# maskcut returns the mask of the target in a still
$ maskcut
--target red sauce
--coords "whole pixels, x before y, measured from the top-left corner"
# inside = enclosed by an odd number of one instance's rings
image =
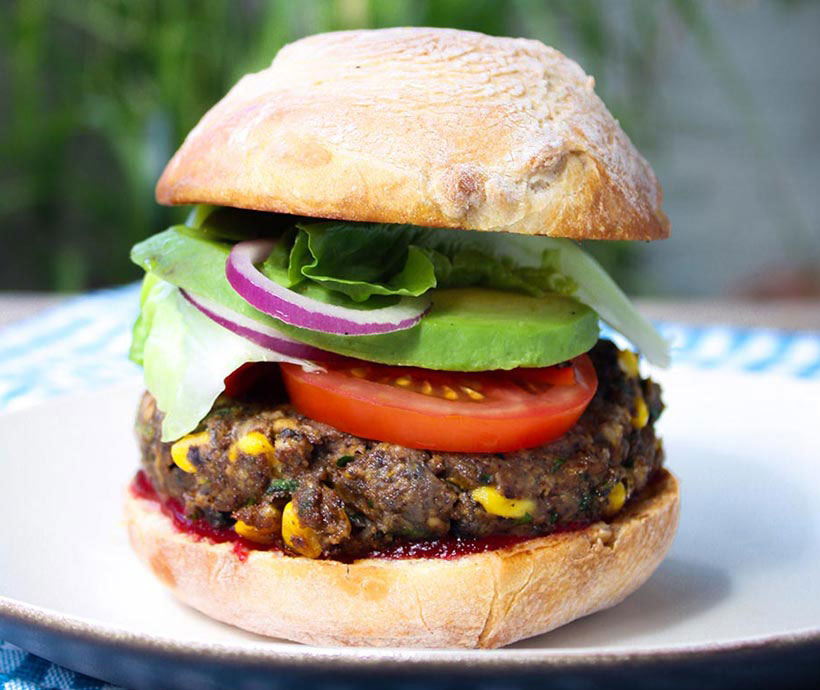
[[[374,550],[365,556],[371,558],[380,558],[393,560],[423,558],[438,558],[448,560],[470,555],[483,553],[506,548],[523,543],[538,537],[503,534],[499,534],[480,538],[468,538],[456,536],[447,536],[436,540],[411,542],[397,542],[381,549]],[[582,529],[589,525],[581,523],[571,523],[555,529],[550,535]]]
[[[464,556],[487,552],[512,546],[528,540],[533,537],[509,535],[502,534],[479,538],[465,538],[457,536],[447,536],[433,541],[398,542],[369,553],[366,557],[388,559],[393,560],[423,558],[437,558],[449,560]]]
[[[450,536],[430,541],[398,542],[362,555],[357,558],[377,558],[393,560],[428,558],[436,558],[448,560],[510,547],[528,541],[534,537],[501,534],[480,538],[469,538]],[[192,520],[185,516],[182,505],[174,498],[161,499],[144,472],[140,469],[132,482],[130,489],[134,496],[159,503],[162,512],[172,520],[176,529],[190,535],[197,540],[206,539],[214,543],[233,542],[233,551],[240,561],[244,562],[252,550],[271,551],[284,551],[277,544],[267,545],[255,543],[241,537],[231,528],[219,528],[202,519]],[[575,523],[558,528],[553,534],[581,529],[588,525]]]
[[[214,543],[233,542],[233,551],[242,563],[246,560],[251,550],[283,550],[274,544],[269,546],[252,542],[240,536],[230,527],[222,528],[214,526],[205,519],[191,519],[186,516],[182,505],[174,498],[161,499],[145,473],[140,469],[131,484],[130,489],[133,495],[139,498],[157,502],[165,515],[171,519],[176,529],[190,535],[196,540],[207,539]]]
[[[157,501],[159,500],[156,492],[153,486],[148,479],[144,471],[140,470],[136,474],[130,485],[130,490],[133,495],[138,498]]]

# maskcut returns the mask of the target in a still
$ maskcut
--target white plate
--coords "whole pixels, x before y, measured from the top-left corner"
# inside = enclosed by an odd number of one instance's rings
[[[88,665],[77,647],[71,656],[54,641],[70,638],[79,644],[112,642],[118,652],[154,650],[239,663],[268,662],[285,666],[369,668],[399,661],[411,668],[549,667],[554,665],[666,657],[820,639],[820,436],[820,388],[815,381],[680,368],[661,376],[668,408],[660,423],[670,467],[682,484],[682,517],[679,534],[668,558],[645,586],[619,606],[575,622],[549,634],[494,651],[321,649],[266,639],[217,623],[175,602],[130,553],[120,515],[122,492],[137,466],[137,451],[131,427],[140,389],[137,380],[100,392],[55,400],[38,407],[0,417],[0,634],[37,652],[86,670],[106,671],[105,664]]]

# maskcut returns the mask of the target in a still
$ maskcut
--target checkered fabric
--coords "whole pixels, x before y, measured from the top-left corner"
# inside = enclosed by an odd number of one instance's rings
[[[0,690],[119,690],[116,687],[70,670],[28,653],[8,643],[0,642]]]

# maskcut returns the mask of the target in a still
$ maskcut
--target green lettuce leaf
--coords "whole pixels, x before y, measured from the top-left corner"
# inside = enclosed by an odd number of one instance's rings
[[[572,296],[595,310],[605,322],[628,338],[654,365],[668,366],[669,346],[596,261],[577,244],[565,239],[399,225],[358,224],[339,222],[293,224],[292,218],[290,227],[279,231],[280,240],[260,269],[272,279],[296,291],[323,301],[364,309],[383,306],[386,301],[404,295],[415,296],[433,288],[482,287],[517,292],[538,297],[553,294]],[[252,308],[231,289],[224,277],[224,264],[232,244],[205,236],[194,237],[191,230],[175,227],[138,244],[131,253],[134,262],[170,281],[263,322],[278,323]]]
[[[573,294],[578,300],[595,310],[604,322],[628,338],[650,363],[660,367],[668,367],[670,363],[670,344],[636,308],[626,295],[595,259],[573,243],[565,240],[561,250],[556,256],[558,269],[577,283],[577,287]]]
[[[356,226],[345,223],[316,223],[311,225],[300,225],[291,259],[290,270],[331,290],[344,293],[357,302],[362,302],[375,295],[391,295],[418,297],[437,285],[434,265],[426,253],[408,243],[409,233],[399,231],[392,234],[385,226],[375,225]]]
[[[375,295],[418,296],[433,288],[486,287],[539,296],[550,293],[571,294],[574,285],[558,272],[551,261],[543,260],[540,265],[523,267],[484,248],[485,242],[479,235],[455,241],[451,230],[440,231],[405,225],[324,222],[320,223],[297,223],[297,231],[287,231],[260,269],[269,277],[290,289],[310,280],[332,291],[344,294],[356,302],[365,302]]]
[[[576,243],[566,239],[513,235],[504,235],[503,246],[498,247],[509,259],[522,266],[531,265],[540,245],[543,252],[541,263],[548,262],[572,284],[570,295],[595,310],[604,322],[625,336],[645,357],[650,363],[662,367],[668,367],[670,362],[670,345],[638,310],[625,294],[594,258],[588,254]]]
[[[194,430],[210,410],[214,402],[224,388],[224,379],[245,362],[293,362],[315,370],[316,366],[309,362],[286,357],[252,343],[217,324],[184,299],[177,288],[149,273],[143,284],[141,313],[135,329],[131,357],[143,365],[146,388],[152,393],[164,415],[162,426],[162,441],[173,441]]]
[[[411,235],[409,226],[397,226],[395,231],[389,230],[389,226],[365,224],[359,225],[344,223],[299,224],[295,236],[288,232],[261,267],[262,272],[286,287],[293,287],[308,279],[331,291],[342,293],[358,303],[365,302],[375,295],[406,296],[419,296],[436,286],[436,276],[433,264],[424,251],[409,244]]]

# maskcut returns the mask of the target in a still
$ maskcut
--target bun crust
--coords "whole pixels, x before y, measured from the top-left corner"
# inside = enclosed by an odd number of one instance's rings
[[[661,208],[662,193],[655,175],[594,92],[594,81],[574,61],[537,41],[496,37],[450,29],[398,28],[381,30],[340,32],[311,36],[282,48],[269,68],[242,78],[198,123],[164,171],[156,190],[157,201],[166,204],[208,203],[318,217],[534,234],[581,239],[651,240],[668,237],[668,221]]]
[[[577,618],[616,605],[646,581],[667,553],[677,528],[679,512],[678,484],[674,477],[663,469],[661,477],[632,501],[611,523],[600,522],[583,530],[533,539],[509,548],[450,560],[436,559],[395,560],[363,559],[350,564],[288,556],[274,551],[252,551],[244,563],[237,558],[230,543],[214,544],[194,539],[176,529],[154,502],[136,498],[129,492],[126,503],[126,517],[132,546],[154,573],[182,601],[216,619],[264,635],[320,645],[495,648],[554,629]]]

